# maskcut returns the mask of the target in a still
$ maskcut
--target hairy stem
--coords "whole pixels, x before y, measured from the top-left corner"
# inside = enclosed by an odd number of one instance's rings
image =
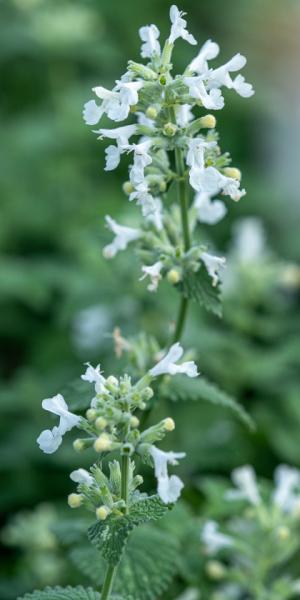
[[[108,600],[110,596],[112,590],[114,577],[116,572],[117,567],[112,565],[108,565],[102,590],[101,596],[101,600]]]
[[[127,515],[129,511],[129,456],[127,455],[122,455],[121,460],[121,472],[122,476],[121,483],[121,496],[125,503],[125,507],[124,511]]]
[[[182,296],[181,301],[179,306],[178,317],[177,315],[175,330],[173,338],[173,342],[176,343],[174,342],[180,341],[183,331],[186,319],[187,313],[188,303],[188,299],[183,297]]]
[[[128,515],[129,509],[129,464],[130,464],[128,455],[122,455],[121,460],[121,496],[125,503],[124,513]],[[112,591],[113,583],[117,568],[118,566],[108,565],[103,586],[101,596],[101,600],[108,600]]]

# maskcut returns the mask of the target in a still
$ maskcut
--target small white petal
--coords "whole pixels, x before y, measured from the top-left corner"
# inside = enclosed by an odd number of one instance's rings
[[[85,484],[89,486],[93,485],[94,481],[93,477],[92,477],[88,471],[82,468],[72,471],[70,475],[71,480],[77,483],[81,484]]]
[[[149,372],[153,377],[156,377],[163,374],[167,374],[174,375],[178,373],[183,373],[190,377],[194,377],[198,376],[197,368],[194,361],[187,361],[180,365],[175,364],[181,357],[183,353],[183,349],[178,341],[177,343],[173,344],[164,358],[155,365]]]
[[[150,58],[155,55],[159,56],[161,51],[160,46],[158,39],[160,35],[158,28],[152,24],[153,25],[141,27],[139,30],[139,34],[141,39],[143,43],[141,49],[141,56],[144,58]]]
[[[250,503],[254,505],[258,505],[261,501],[261,500],[257,484],[255,472],[252,466],[248,465],[244,465],[246,466],[235,469],[232,473],[232,479],[234,483],[239,489],[245,499],[247,499]]]
[[[168,471],[168,464],[174,465],[174,466],[178,464],[177,459],[185,458],[185,453],[165,452],[151,445],[150,452],[153,459],[155,474],[158,484],[158,493],[163,502],[167,504],[174,502],[178,499],[183,485],[182,481],[178,477],[173,475],[169,478]]]
[[[233,545],[233,539],[229,536],[225,535],[218,531],[219,527],[218,523],[212,520],[206,522],[202,530],[201,537],[202,541],[206,547],[208,554],[214,554],[222,549]]]
[[[113,219],[109,215],[105,216],[108,227],[112,230],[112,232],[116,235],[112,243],[108,245],[103,249],[103,253],[106,258],[112,258],[116,255],[118,251],[126,249],[128,244],[132,241],[137,240],[141,235],[141,231],[137,229],[132,228],[120,225]]]
[[[219,283],[220,276],[219,274],[220,270],[224,269],[226,264],[226,259],[223,257],[219,257],[208,254],[210,253],[202,252],[201,259],[204,263],[206,268],[209,275],[212,279],[213,286],[215,286]]]
[[[98,106],[94,100],[91,100],[84,104],[83,115],[84,120],[87,125],[94,125],[98,123],[100,119],[103,114],[103,112],[102,108]]]
[[[182,18],[186,13],[179,11],[176,5],[172,5],[170,9],[170,19],[172,24],[171,29],[170,35],[168,40],[171,45],[180,37],[192,45],[197,44],[197,42],[192,34],[189,33],[186,29],[187,24],[186,20]]]
[[[55,427],[51,430],[46,430],[42,431],[40,435],[37,439],[37,442],[40,448],[44,453],[51,454],[55,452],[62,443],[62,436],[60,431],[58,427]]]
[[[211,198],[209,194],[205,192],[200,192],[195,196],[194,206],[197,211],[197,217],[200,222],[212,225],[218,223],[222,219],[223,219],[227,212],[227,208],[223,202],[219,200],[211,201]]]

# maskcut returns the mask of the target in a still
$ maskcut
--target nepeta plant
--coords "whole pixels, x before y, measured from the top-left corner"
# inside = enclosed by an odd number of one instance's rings
[[[209,39],[181,75],[173,75],[172,55],[175,41],[180,37],[193,46],[198,42],[187,30],[187,24],[176,5],[170,8],[171,28],[170,35],[161,50],[158,28],[154,25],[143,27],[139,31],[142,42],[141,54],[146,64],[129,61],[127,70],[111,91],[99,86],[92,89],[99,101],[91,100],[85,104],[83,115],[87,125],[96,126],[104,115],[118,124],[129,117],[136,122],[109,129],[104,127],[95,131],[100,138],[114,141],[105,150],[107,171],[117,168],[123,154],[133,155],[128,178],[123,187],[130,200],[141,208],[142,220],[138,228],[118,224],[110,215],[106,217],[107,225],[114,235],[113,241],[104,248],[104,256],[110,259],[133,242],[143,262],[141,280],[148,278],[148,291],[155,292],[164,276],[181,294],[180,306],[172,341],[165,344],[168,349],[156,352],[156,364],[151,366],[150,349],[144,363],[148,365],[140,377],[103,375],[98,364],[95,368],[88,364],[82,379],[94,387],[90,404],[85,416],[73,415],[61,394],[43,401],[43,408],[59,417],[59,423],[50,430],[43,431],[37,440],[41,450],[50,454],[58,449],[66,432],[76,427],[85,435],[74,441],[74,449],[80,452],[92,446],[95,452],[95,462],[88,471],[80,468],[72,472],[70,477],[77,486],[77,491],[69,495],[68,503],[73,509],[82,506],[93,513],[96,522],[89,528],[88,537],[99,549],[107,564],[100,600],[111,598],[114,582],[118,582],[118,568],[129,533],[138,525],[161,517],[179,497],[183,484],[179,477],[168,474],[168,465],[176,465],[178,460],[184,457],[184,452],[165,452],[156,446],[176,425],[170,416],[150,427],[143,426],[142,412],[151,409],[154,392],[159,397],[161,376],[167,381],[179,374],[195,379],[199,373],[193,360],[182,360],[183,352],[180,342],[184,327],[189,299],[193,299],[220,315],[220,275],[225,266],[225,258],[213,254],[198,234],[197,223],[217,224],[226,214],[228,208],[222,200],[213,198],[219,193],[237,202],[246,192],[240,188],[241,172],[230,166],[229,154],[221,152],[216,131],[216,118],[205,110],[221,110],[224,105],[223,88],[232,89],[243,97],[250,97],[254,91],[241,74],[235,75],[247,62],[239,53],[222,66],[213,69],[209,63],[219,55],[219,46]],[[56,589],[34,594],[32,598],[91,600],[99,597],[99,593],[81,588]],[[152,496],[138,490],[143,481],[136,468],[137,457],[153,468],[157,481],[157,494]],[[144,589],[132,590],[121,599],[157,597],[145,575]],[[157,590],[162,592],[164,584],[164,562],[162,556],[158,571],[162,571]],[[202,389],[202,394],[220,395],[209,387]],[[178,198],[173,197],[173,183],[178,188]],[[221,394],[221,401],[230,405],[230,399]],[[119,336],[118,343],[124,346],[124,340]],[[124,568],[122,578],[129,576]],[[105,458],[114,455],[108,463]]]

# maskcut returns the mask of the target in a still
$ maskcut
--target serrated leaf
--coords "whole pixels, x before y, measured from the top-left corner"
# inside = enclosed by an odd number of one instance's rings
[[[202,376],[196,379],[191,379],[179,375],[175,378],[170,380],[167,384],[163,383],[160,392],[164,397],[174,401],[202,401],[206,401],[216,405],[218,405],[233,411],[238,418],[253,432],[256,428],[254,421],[241,404],[236,400],[225,392],[221,390]]]
[[[144,523],[161,518],[167,512],[168,508],[160,499],[157,495],[155,495],[139,501],[132,505],[129,514],[118,517],[114,515],[110,515],[105,521],[98,521],[88,528],[88,536],[91,542],[97,546],[105,560],[114,565],[118,564],[126,543],[128,537],[131,531],[137,526]]]
[[[47,587],[43,590],[37,590],[24,596],[18,598],[17,600],[100,600],[100,593],[96,591],[91,588],[84,588],[80,586],[74,588],[69,586],[64,588],[58,586],[56,587]]]
[[[212,284],[212,280],[203,266],[201,266],[197,272],[189,271],[185,274],[182,281],[176,286],[185,298],[193,300],[204,307],[207,311],[211,312],[220,317],[222,316],[221,292],[220,285],[214,286]]]
[[[134,531],[129,541],[124,555],[118,568],[114,588],[133,600],[154,600],[166,590],[177,569],[178,546],[173,536],[165,532],[161,532],[154,528],[146,526]],[[105,571],[105,563],[97,549],[92,547],[81,547],[73,550],[70,554],[71,559],[77,567],[97,585],[102,584]],[[162,567],[162,556],[163,558],[163,570]]]

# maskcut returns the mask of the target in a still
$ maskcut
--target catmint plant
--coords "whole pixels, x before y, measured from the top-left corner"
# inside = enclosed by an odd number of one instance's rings
[[[180,342],[184,329],[189,299],[220,315],[220,283],[227,260],[213,251],[199,234],[198,223],[214,225],[227,215],[231,200],[238,201],[247,193],[241,186],[241,172],[231,166],[229,154],[221,150],[216,129],[216,117],[210,111],[220,111],[225,103],[223,92],[228,88],[246,99],[254,93],[252,87],[239,72],[246,64],[245,56],[238,54],[219,67],[216,62],[220,47],[210,39],[203,45],[181,74],[175,74],[173,68],[173,51],[175,42],[196,45],[197,41],[188,30],[184,15],[174,4],[170,10],[171,29],[168,39],[161,45],[159,29],[153,24],[140,28],[142,63],[129,60],[127,70],[116,82],[111,91],[97,84],[93,89],[94,97],[85,103],[83,113],[85,122],[101,140],[107,140],[105,171],[115,170],[125,154],[130,156],[131,162],[123,189],[134,211],[136,205],[141,214],[139,227],[119,223],[107,214],[105,223],[112,234],[112,240],[103,249],[104,258],[110,259],[129,246],[134,246],[141,260],[140,282],[145,281],[149,292],[156,292],[161,281],[165,278],[181,295],[178,315],[170,341],[166,339],[165,349],[155,348],[153,364],[150,351],[138,376],[127,373],[105,377],[99,365],[94,367],[87,363],[82,379],[91,390],[90,403],[84,415],[71,412],[61,393],[42,402],[43,408],[59,418],[53,428],[44,430],[37,439],[41,451],[50,454],[58,450],[66,434],[76,427],[82,434],[72,444],[79,454],[88,448],[94,451],[94,461],[89,470],[79,467],[70,474],[74,488],[67,499],[72,510],[81,507],[92,513],[94,520],[88,531],[89,540],[95,544],[107,563],[101,593],[81,588],[57,588],[53,595],[49,588],[46,595],[31,598],[69,598],[96,600],[142,598],[156,598],[151,591],[151,582],[146,590],[124,595],[121,584],[121,596],[112,595],[118,582],[118,570],[129,534],[137,525],[161,518],[179,498],[184,483],[177,475],[169,474],[169,469],[185,456],[183,447],[166,453],[158,445],[176,425],[170,416],[147,428],[143,415],[153,407],[154,393],[159,401],[160,381],[169,382],[175,377],[196,380],[198,373],[196,364],[189,353],[185,354]],[[153,469],[157,482],[157,494],[149,495],[140,489],[144,481],[138,471],[141,461]],[[119,353],[132,348],[116,329],[115,334]],[[104,115],[117,126],[103,127],[101,122]],[[160,572],[167,568],[161,556]],[[160,594],[163,589],[162,581],[159,586]]]

